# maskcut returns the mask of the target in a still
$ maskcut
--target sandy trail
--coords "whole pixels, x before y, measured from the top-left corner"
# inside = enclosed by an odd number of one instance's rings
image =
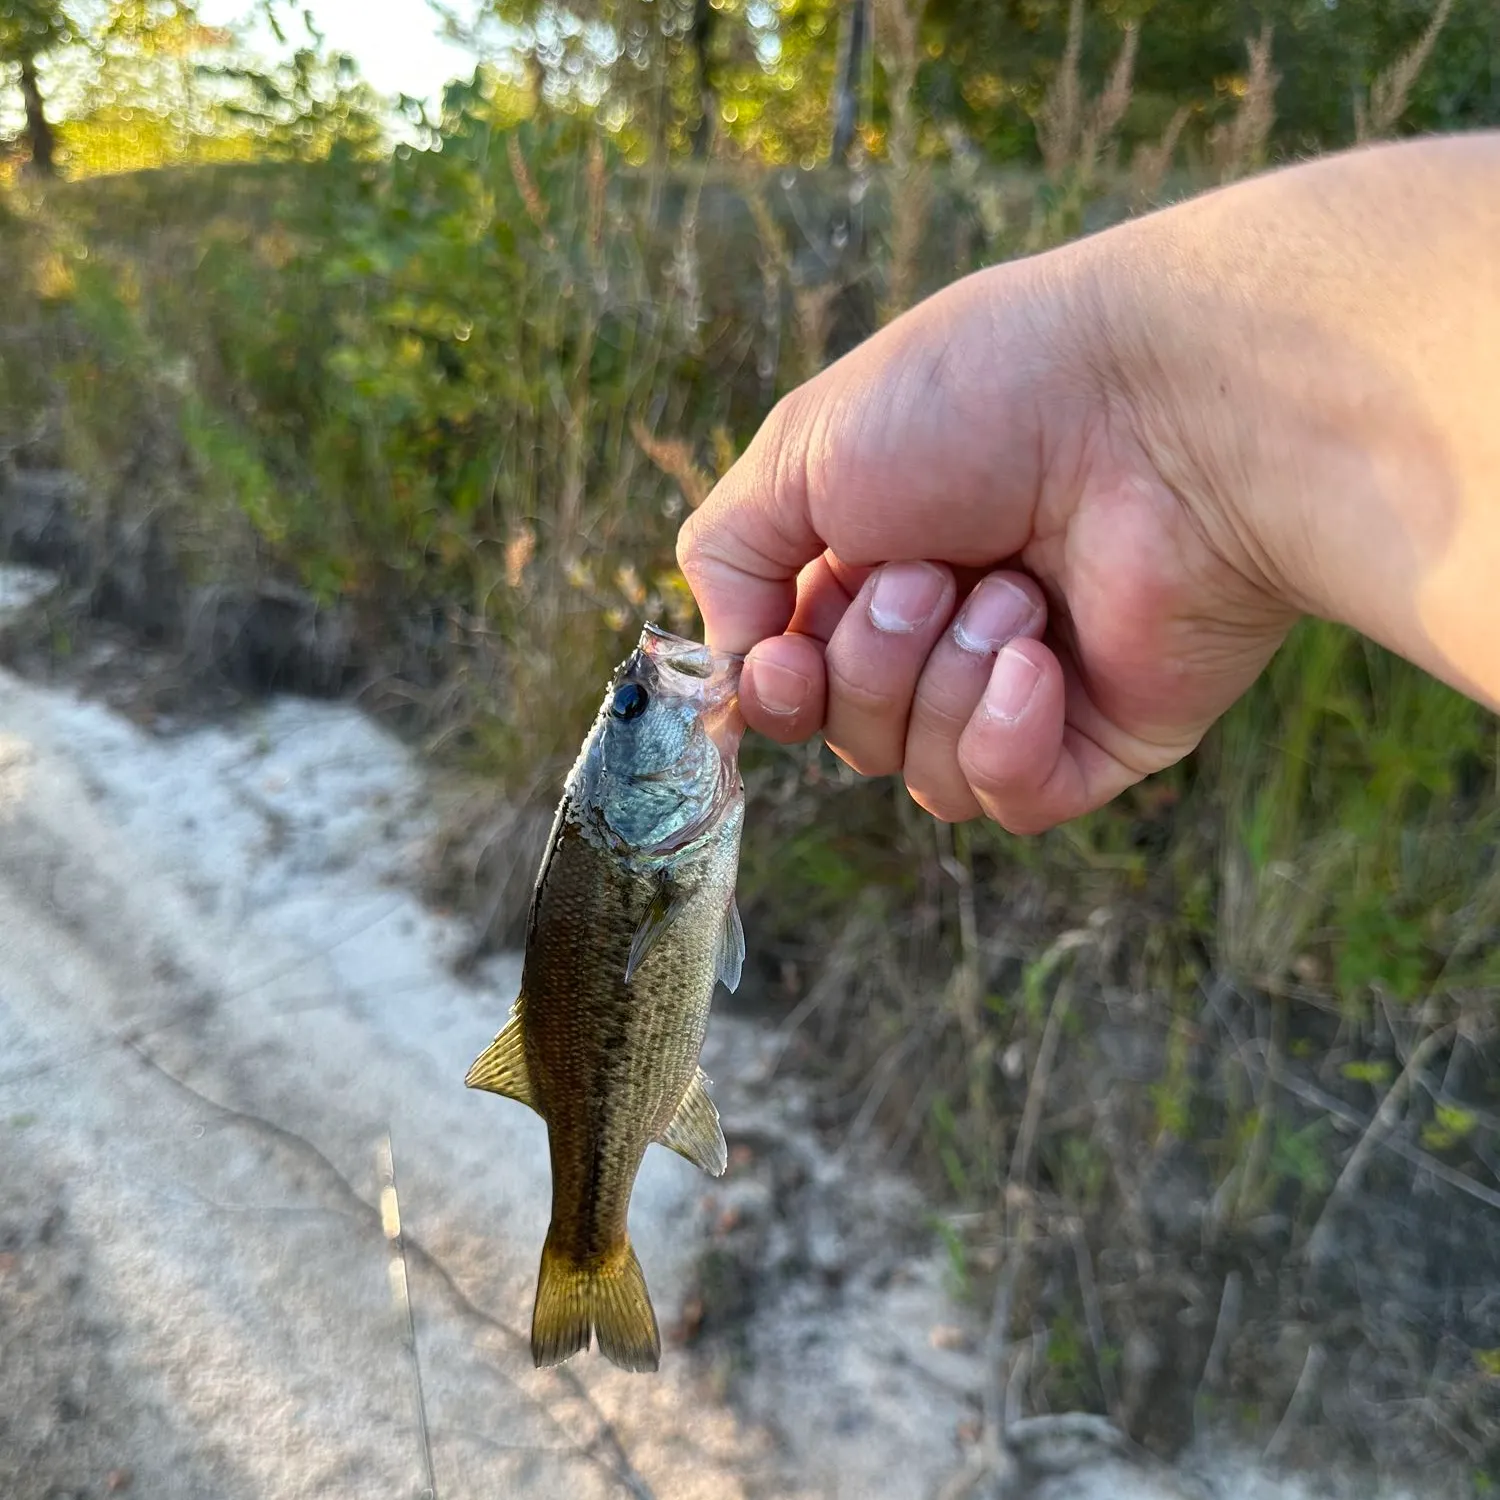
[[[669,1346],[660,1378],[624,1377],[593,1355],[555,1373],[532,1370],[524,1339],[548,1196],[544,1129],[523,1109],[461,1088],[466,1065],[504,1019],[518,981],[515,961],[495,963],[477,984],[455,980],[445,960],[464,934],[419,903],[408,887],[426,829],[422,781],[402,749],[352,709],[282,700],[233,727],[155,739],[97,705],[1,676],[0,689],[0,1261],[18,1308],[0,1381],[0,1494],[97,1493],[111,1471],[130,1471],[137,1492],[160,1496],[418,1495],[427,1483],[414,1380],[377,1211],[380,1144],[389,1132],[400,1189],[433,1473],[441,1496],[918,1495],[953,1464],[963,1397],[911,1372],[886,1383],[912,1410],[887,1431],[810,1434],[815,1452],[734,1415],[705,1383],[700,1362]],[[667,1151],[651,1152],[637,1186],[632,1227],[665,1326],[686,1295],[708,1180]],[[709,1067],[723,1078],[736,1028],[720,1026]]]
[[[780,1214],[764,1177],[714,1184],[669,1151],[650,1152],[637,1187],[631,1225],[669,1343],[659,1377],[627,1377],[591,1354],[555,1372],[533,1370],[525,1338],[548,1197],[544,1127],[524,1109],[461,1088],[467,1064],[505,1019],[519,975],[513,958],[460,982],[448,964],[467,934],[416,899],[411,878],[429,830],[428,787],[406,751],[353,708],[280,700],[227,727],[152,737],[100,705],[0,673],[0,1494],[11,1500],[138,1494],[158,1499],[322,1496],[653,1497],[657,1500],[921,1500],[961,1468],[982,1375],[977,1355],[932,1345],[933,1326],[966,1322],[944,1294],[939,1261],[896,1230],[921,1224],[922,1209],[900,1185],[851,1170],[797,1134],[795,1087],[766,1077],[769,1035],[746,1022],[715,1017],[705,1058],[730,1139],[798,1156],[799,1206]],[[726,1211],[765,1218],[765,1256],[786,1268],[745,1331],[734,1407],[715,1363],[674,1345],[669,1332],[693,1286],[692,1267]],[[1085,1458],[1062,1477],[1041,1470],[1008,1500],[1303,1496],[1242,1475],[1193,1484]],[[422,1403],[378,1210],[382,1143],[394,1152],[418,1345]],[[0,608],[46,582],[0,569]]]

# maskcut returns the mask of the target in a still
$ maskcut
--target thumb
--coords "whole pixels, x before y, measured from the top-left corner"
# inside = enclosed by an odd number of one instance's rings
[[[703,504],[685,521],[677,539],[677,560],[703,615],[706,643],[716,649],[743,653],[764,638],[781,634],[792,618],[796,601],[796,578],[804,566],[822,554],[826,547],[812,520],[808,485],[809,431],[820,403],[815,382],[778,402],[746,451]]]
[[[718,649],[741,652],[786,629],[795,609],[797,574],[826,551],[851,568],[918,559],[987,569],[1018,553],[1030,536],[1042,464],[1039,409],[1057,376],[1056,349],[1039,333],[1032,273],[1012,265],[976,273],[915,307],[778,404],[746,451],[678,535],[678,560],[702,612],[708,642]]]

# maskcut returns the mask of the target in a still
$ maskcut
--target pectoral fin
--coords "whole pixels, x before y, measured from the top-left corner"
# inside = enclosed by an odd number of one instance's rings
[[[672,1119],[659,1141],[714,1177],[722,1176],[727,1164],[727,1147],[716,1108],[707,1092],[708,1079],[699,1067]]]
[[[744,932],[735,897],[731,894],[723,925],[720,931],[716,959],[716,977],[733,994],[740,982],[746,949]]]
[[[527,1069],[521,1015],[518,1010],[497,1037],[474,1062],[465,1078],[465,1086],[489,1091],[518,1101],[540,1112],[533,1095]]]
[[[669,880],[663,879],[652,902],[635,933],[627,960],[625,982],[629,984],[657,942],[680,914],[686,903],[686,898],[680,889]]]

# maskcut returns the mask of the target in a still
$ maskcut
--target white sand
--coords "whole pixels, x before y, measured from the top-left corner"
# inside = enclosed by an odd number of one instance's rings
[[[409,887],[428,826],[423,778],[403,748],[352,709],[282,700],[230,728],[154,739],[101,706],[0,673],[0,1310],[0,1495],[106,1494],[108,1480],[152,1499],[419,1495],[426,1483],[411,1363],[389,1281],[376,1160],[387,1130],[394,1146],[437,1494],[443,1497],[902,1497],[933,1495],[964,1458],[955,1433],[975,1412],[976,1359],[929,1345],[932,1326],[965,1322],[944,1296],[937,1261],[916,1260],[884,1288],[858,1278],[858,1247],[832,1246],[857,1266],[837,1293],[810,1286],[768,1310],[752,1338],[756,1367],[739,1411],[716,1394],[693,1356],[669,1343],[659,1377],[626,1377],[591,1354],[554,1373],[532,1369],[525,1337],[548,1197],[544,1128],[525,1109],[462,1088],[466,1066],[504,1020],[518,979],[515,960],[492,964],[479,984],[456,981],[445,963],[464,933],[422,906]],[[632,1227],[664,1327],[686,1296],[713,1183],[669,1152],[651,1152],[636,1189]],[[707,1057],[732,1147],[740,1123],[774,1130],[778,1083],[746,1093],[764,1038],[752,1027],[715,1021]],[[1069,1480],[1045,1479],[1036,1497],[1301,1496],[1238,1479],[1202,1492],[1084,1464]],[[879,1230],[899,1188],[829,1171],[844,1222]],[[11,578],[0,589],[0,603],[31,595],[36,581]]]

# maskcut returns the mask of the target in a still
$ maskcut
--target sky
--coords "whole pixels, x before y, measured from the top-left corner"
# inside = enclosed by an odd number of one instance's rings
[[[300,12],[309,9],[330,50],[345,51],[355,58],[366,81],[380,93],[404,92],[437,105],[445,84],[453,77],[471,75],[475,64],[474,56],[440,37],[440,21],[424,0],[304,0],[282,7],[278,18],[293,38],[301,29]],[[199,14],[207,24],[229,24],[246,16],[252,10],[248,0],[200,0]],[[263,39],[268,56],[276,51],[273,37],[263,26],[257,26],[251,35]]]

